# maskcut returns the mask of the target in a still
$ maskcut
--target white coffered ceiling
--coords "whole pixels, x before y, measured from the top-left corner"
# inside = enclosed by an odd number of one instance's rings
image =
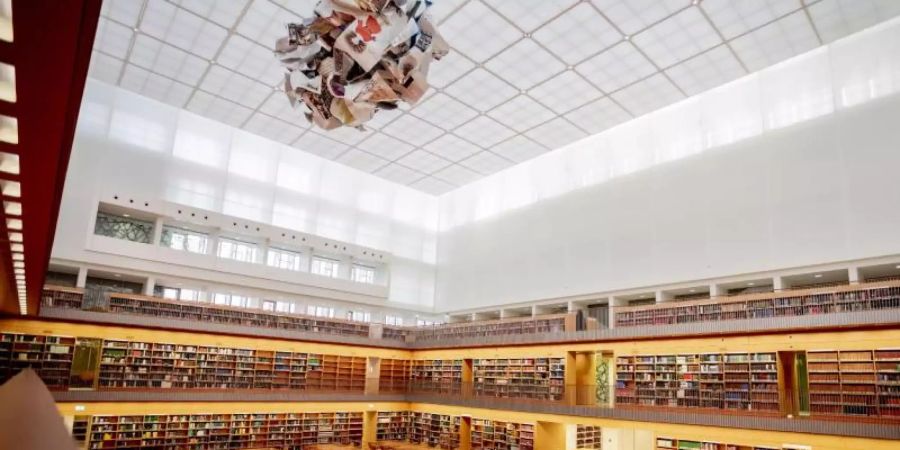
[[[284,24],[311,15],[315,0],[105,0],[96,40],[90,76],[428,193],[441,194],[492,173],[796,55],[900,14],[900,0],[485,0],[434,0],[432,11],[454,52],[431,67],[430,80],[433,88],[418,105],[378,113],[366,133],[348,128],[328,132],[310,128],[300,112],[291,109],[284,94],[275,90],[283,75],[270,49],[276,38],[284,34]]]

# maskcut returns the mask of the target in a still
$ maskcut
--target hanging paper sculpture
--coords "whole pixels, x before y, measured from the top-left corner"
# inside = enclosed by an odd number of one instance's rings
[[[427,11],[432,0],[320,0],[315,9],[315,16],[287,26],[288,35],[276,40],[275,55],[285,68],[284,91],[295,108],[306,105],[305,118],[325,130],[345,126],[364,129],[363,124],[371,119],[380,109],[395,109],[400,101],[415,105],[428,89],[427,76],[430,64],[448,53],[449,47],[437,30]]]

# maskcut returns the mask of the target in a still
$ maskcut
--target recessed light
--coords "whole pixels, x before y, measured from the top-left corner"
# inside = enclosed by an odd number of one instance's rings
[[[123,216],[124,217],[128,218],[131,217],[130,214],[124,213]]]
[[[24,274],[25,272],[26,271],[22,268],[15,268],[14,271],[15,274]]]
[[[23,244],[19,243],[11,243],[10,245],[11,251],[16,252],[24,252],[24,248]]]
[[[0,192],[2,192],[2,195],[8,197],[21,197],[21,185],[19,182],[7,180],[0,180]],[[0,86],[2,85],[2,79],[0,79]],[[2,86],[0,89],[2,91]],[[1,62],[0,66],[2,66]]]
[[[4,208],[4,212],[9,215],[21,216],[22,212],[22,204],[18,202],[8,201],[4,201],[3,204]]]
[[[9,232],[8,234],[10,243],[11,242],[17,242],[21,243],[23,240],[23,236],[21,232]]]
[[[898,265],[897,264],[896,269],[900,269],[900,265]]]
[[[121,274],[114,274],[113,276],[117,278],[120,278],[121,276]]]
[[[815,273],[814,278],[821,278],[824,276],[821,274],[816,274]]]
[[[23,226],[23,223],[21,219],[15,218],[8,218],[6,219],[7,229],[10,230],[21,230]]]
[[[696,292],[696,289],[691,289],[688,291],[692,293]]]
[[[20,253],[14,253],[11,255],[13,261],[24,261],[24,254]]]
[[[23,274],[16,274],[15,277],[16,280],[23,280],[25,279],[25,275]]]
[[[756,284],[753,282],[748,282],[747,285],[749,286],[753,286]]]
[[[13,261],[13,267],[16,268],[24,268],[24,262],[22,261]]]

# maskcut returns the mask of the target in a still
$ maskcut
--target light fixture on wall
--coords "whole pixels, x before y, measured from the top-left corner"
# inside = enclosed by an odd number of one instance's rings
[[[815,273],[814,278],[821,278],[824,276],[821,274],[816,274]]]
[[[349,2],[342,0],[319,0],[313,17],[287,25],[288,35],[275,42],[275,55],[286,69],[283,88],[292,106],[305,105],[307,120],[325,130],[346,126],[363,129],[363,124],[372,119],[376,111],[397,109],[400,101],[415,105],[428,89],[427,76],[432,60],[439,60],[449,52],[449,47],[426,12],[430,2],[406,0],[384,0],[361,2]]]

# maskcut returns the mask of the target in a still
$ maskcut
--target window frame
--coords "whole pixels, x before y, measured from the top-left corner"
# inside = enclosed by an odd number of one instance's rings
[[[311,259],[310,268],[310,273],[321,276],[332,278],[338,278],[340,270],[340,261],[338,260],[317,255],[313,255]],[[323,263],[327,263],[332,269],[331,274],[323,273],[322,269]]]
[[[360,264],[354,263],[351,270],[351,280],[358,283],[371,284],[375,284],[376,273],[376,269],[373,267]],[[367,273],[365,279],[360,279],[358,275],[361,272]]]
[[[198,232],[184,228],[168,225],[163,225],[160,241],[160,246],[178,251],[183,251],[196,254],[206,254],[209,247],[209,235],[201,232]],[[172,245],[171,236],[167,244],[166,239],[167,232],[169,235],[184,236],[181,245],[182,248],[178,248]],[[199,249],[194,250],[190,249],[188,243],[192,237],[202,239],[199,244]]]
[[[259,247],[258,243],[244,241],[236,239],[224,237],[220,237],[217,244],[216,254],[217,258],[233,260],[234,261],[249,263],[258,263]],[[248,251],[249,248],[250,255],[249,259],[238,258],[239,254],[240,253]],[[225,244],[232,246],[231,251],[227,254],[223,254],[223,247]]]
[[[302,271],[302,253],[290,250],[273,247],[267,250],[266,255],[266,266],[284,270],[298,271]],[[285,263],[284,257],[289,256],[292,260],[290,266],[286,266],[281,263]],[[273,264],[274,261],[277,264]]]

